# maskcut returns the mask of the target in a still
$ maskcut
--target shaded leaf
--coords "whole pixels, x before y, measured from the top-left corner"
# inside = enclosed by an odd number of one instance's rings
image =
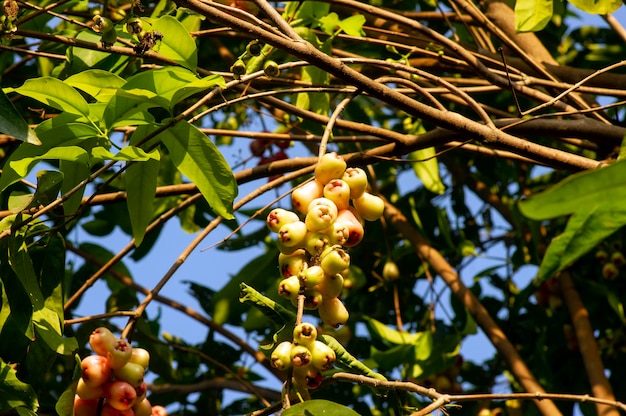
[[[14,368],[0,359],[0,412],[9,412],[19,408],[25,408],[35,412],[39,405],[35,392],[31,386],[20,381]]]
[[[343,405],[327,400],[317,399],[305,401],[292,406],[282,412],[282,416],[316,416],[320,415],[329,416],[358,416],[359,414],[352,409]]]
[[[6,96],[4,92],[0,88],[0,133],[4,133],[14,137],[18,140],[36,145],[40,145],[41,143],[35,132],[30,128],[28,124]]]
[[[159,151],[156,149],[149,154],[150,158],[147,160],[133,163],[128,166],[125,177],[127,197],[127,204],[132,228],[133,236],[135,240],[135,246],[139,246],[143,240],[147,228],[153,217],[153,203],[155,195],[159,170]]]

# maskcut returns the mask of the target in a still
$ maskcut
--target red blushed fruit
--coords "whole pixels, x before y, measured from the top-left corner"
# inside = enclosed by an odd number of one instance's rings
[[[167,412],[165,408],[163,406],[155,405],[157,406],[152,406],[152,416],[167,416]]]
[[[308,211],[309,204],[315,199],[323,196],[323,184],[315,180],[307,182],[293,190],[292,195],[292,204],[294,208],[299,212],[306,215]]]
[[[318,310],[320,317],[325,324],[336,328],[346,323],[349,317],[349,314],[342,301],[337,298],[324,298],[321,304],[319,305]]]
[[[316,289],[307,289],[304,293],[304,309],[313,310],[317,309],[319,305],[322,301],[322,296],[320,292]],[[292,304],[296,307],[298,306],[297,301],[297,297],[290,299]]]
[[[93,355],[85,358],[81,361],[82,377],[83,380],[86,385],[92,387],[100,386],[109,381],[112,375],[112,369],[109,360],[105,357],[98,355]]]
[[[289,223],[296,222],[300,220],[299,216],[294,212],[281,208],[274,208],[268,215],[266,219],[266,224],[270,231],[277,233],[283,225]]]
[[[302,367],[306,366],[310,363],[311,359],[311,354],[308,348],[302,345],[296,345],[292,347],[290,355],[292,363],[295,367]]]
[[[113,349],[109,351],[108,356],[111,368],[116,369],[123,367],[127,363],[128,363],[132,355],[132,347],[127,341],[122,339],[118,339],[114,344]]]
[[[382,216],[384,209],[384,201],[380,197],[371,194],[365,191],[359,198],[353,199],[353,204],[356,209],[363,219],[370,221],[374,221],[378,219]]]
[[[344,245],[348,241],[350,232],[348,228],[345,224],[335,221],[335,223],[328,229],[324,231],[328,236],[329,241],[330,245]]]
[[[113,333],[109,329],[105,327],[99,327],[90,334],[89,341],[90,346],[95,353],[102,356],[107,356],[108,352],[113,348],[114,344],[117,339]]]
[[[309,368],[305,377],[306,385],[308,389],[317,389],[321,384],[323,380],[323,376],[321,372],[317,369],[313,368]]]
[[[333,179],[337,179],[342,177],[346,169],[346,163],[342,156],[339,155],[335,152],[331,152],[323,155],[315,168],[314,175],[316,180],[323,184],[327,183]]]
[[[364,230],[363,225],[360,220],[351,209],[346,209],[338,212],[336,223],[342,224],[347,227],[349,232],[349,236],[347,240],[344,244],[345,247],[353,247],[357,245],[362,239],[364,235]]]
[[[115,380],[106,384],[104,388],[105,397],[108,403],[114,408],[118,410],[126,410],[131,408],[137,398],[137,394],[135,388],[127,382],[119,380]]]
[[[252,141],[251,141],[249,145],[249,148],[252,155],[259,158],[270,145],[272,141],[260,139],[256,139]]]
[[[102,410],[101,411],[100,416],[134,416],[134,412],[131,408],[125,409],[117,409],[107,402],[102,406]]]
[[[98,416],[98,407],[99,399],[95,399],[89,400],[83,399],[75,395],[74,404],[74,416]]]
[[[348,184],[344,181],[340,179],[333,179],[324,186],[323,193],[324,197],[329,199],[334,202],[339,210],[348,208],[350,199],[350,188]]]
[[[137,397],[136,396],[135,404],[139,403],[140,402],[146,398],[147,394],[147,386],[145,382],[142,382],[139,386],[135,388],[136,393]]]
[[[152,407],[150,403],[147,399],[143,398],[140,402],[139,399],[136,404],[132,406],[132,412],[133,410],[135,416],[151,416],[152,414]]]
[[[367,176],[364,170],[360,168],[347,168],[342,176],[342,180],[347,183],[350,189],[350,198],[355,199],[361,196],[366,189],[367,188],[368,180]]]

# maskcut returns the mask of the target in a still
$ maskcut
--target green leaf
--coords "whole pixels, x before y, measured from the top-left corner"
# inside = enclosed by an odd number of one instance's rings
[[[0,181],[0,191],[2,191],[12,184],[26,177],[35,164],[42,160],[66,160],[75,161],[87,164],[88,158],[87,152],[82,148],[75,146],[58,147],[47,149],[48,146],[35,146],[24,142],[11,156],[5,166]]]
[[[82,116],[70,113],[62,113],[54,117],[46,120],[39,124],[35,130],[42,141],[48,148],[65,144],[76,144],[80,143],[86,139],[98,137],[102,137],[102,132],[92,124],[87,122]]]
[[[159,170],[159,153],[157,148],[149,154],[151,158],[147,160],[130,164],[127,169],[125,176],[126,189],[127,195],[127,204],[132,228],[133,236],[135,240],[135,246],[139,246],[143,240],[147,227],[151,221],[153,216],[153,204],[157,185],[157,181]]]
[[[158,136],[162,141],[169,151],[172,161],[179,171],[195,184],[216,214],[226,219],[234,218],[232,205],[238,191],[237,185],[229,165],[213,142],[193,125],[182,122],[162,133]]]
[[[36,411],[39,406],[36,394],[31,386],[22,382],[18,379],[16,370],[10,365],[0,359],[0,412],[9,412],[21,407],[24,407],[32,411]]]
[[[199,92],[207,90],[216,86],[225,86],[223,77],[216,75],[208,76],[204,78],[200,79],[193,73],[187,69],[178,67],[166,67],[162,68],[141,72],[129,78],[123,88],[128,91],[143,90],[149,91],[155,94],[151,99],[156,103],[172,112],[175,104],[188,97]]]
[[[397,345],[404,344],[415,344],[420,338],[420,333],[411,333],[403,331],[401,332],[393,329],[384,324],[376,319],[365,316],[363,318],[372,337],[378,339],[382,340],[388,343]]]
[[[39,204],[43,205],[47,205],[57,199],[63,180],[63,174],[58,171],[51,171],[43,170],[38,172],[37,173],[37,189],[34,196],[34,200]]]
[[[158,102],[148,99],[142,95],[120,89],[116,93],[108,102],[103,114],[103,119],[105,126],[109,129],[119,126],[135,125],[150,124],[154,124],[154,118],[151,114],[147,112],[148,109],[160,106]],[[153,98],[157,94],[151,94]]]
[[[35,332],[36,336],[41,338],[47,345],[50,349],[58,354],[65,355],[69,355],[78,349],[78,341],[74,338],[66,338],[62,336],[61,322],[58,314],[55,312],[47,308],[43,308],[33,312],[33,321],[35,328]]]
[[[114,74],[121,74],[127,67],[130,61],[130,57],[126,55],[114,54],[107,52],[91,49],[87,49],[76,47],[70,47],[67,52],[71,74],[77,74],[87,70],[98,69],[104,70]],[[101,35],[90,30],[82,30],[77,34],[76,39],[93,43],[100,43]],[[122,36],[124,32],[118,31],[118,35]]]
[[[28,295],[32,306],[34,310],[38,310],[44,307],[44,298],[39,285],[37,276],[34,269],[31,259],[29,255],[26,242],[21,234],[17,234],[15,238],[11,238],[9,242],[9,261],[14,272],[17,276],[25,291]]]
[[[618,0],[571,0],[568,2],[583,11],[587,13],[594,14],[609,14],[614,12],[622,5],[622,1]]]
[[[570,214],[580,210],[587,211],[593,206],[620,206],[626,198],[626,183],[624,179],[626,175],[626,160],[617,162],[605,167],[573,174],[556,185],[541,193],[534,195],[519,203],[519,208],[523,215],[534,220],[544,220]]]
[[[108,102],[118,89],[124,85],[125,80],[117,75],[108,71],[97,69],[90,69],[75,74],[64,80],[65,83],[88,94],[100,102]]]
[[[577,259],[598,246],[598,244],[626,224],[626,208],[618,206],[601,207],[593,206],[586,210],[582,210],[571,217],[568,222],[564,232],[552,240],[546,251],[538,272],[537,280],[542,281],[551,277],[555,273],[573,264]]]
[[[40,145],[41,143],[35,132],[30,128],[28,124],[6,96],[4,92],[0,88],[0,132],[14,137],[18,140],[35,145]]]
[[[61,395],[58,400],[55,406],[55,410],[59,416],[73,416],[74,412],[75,386],[71,385],[66,388],[66,389]]]
[[[255,307],[277,324],[282,325],[296,321],[296,314],[269,298],[264,296],[253,288],[242,282],[240,285],[240,292],[239,301],[251,305]]]
[[[416,175],[422,182],[425,188],[434,193],[441,195],[445,190],[445,186],[441,180],[439,172],[438,160],[435,156],[437,152],[433,146],[428,148],[420,149],[410,153],[408,158],[418,160],[420,160],[411,164]]]
[[[355,14],[344,19],[339,22],[339,27],[347,34],[351,36],[360,37],[365,35],[363,28],[363,26],[366,21],[365,16],[360,14]]]
[[[24,96],[27,96],[43,103],[58,110],[81,115],[88,116],[89,112],[88,104],[78,91],[58,79],[50,77],[29,78],[22,86],[13,90]]]
[[[359,413],[348,407],[332,401],[319,399],[318,399],[304,401],[292,406],[282,412],[282,416],[359,416]]]
[[[363,362],[352,355],[333,337],[328,335],[319,334],[317,339],[319,340],[333,349],[336,355],[336,365],[348,371],[385,381],[388,380],[381,374],[375,372],[366,365]]]
[[[552,0],[516,0],[515,5],[515,28],[517,32],[533,32],[541,30],[548,24],[552,17],[553,13],[553,4]]]
[[[192,71],[196,72],[197,62],[197,47],[193,38],[182,24],[172,16],[166,15],[152,22],[153,29],[159,31],[164,35],[162,40],[156,48],[159,54],[171,59],[180,65]]]
[[[86,164],[67,160],[61,160],[59,166],[60,170],[63,174],[63,182],[61,188],[61,195],[63,196],[85,179],[87,179],[90,173],[89,169]],[[64,215],[69,218],[70,216],[74,215],[81,205],[85,187],[82,187],[80,191],[76,192],[69,198],[64,201],[63,204]],[[68,222],[67,226],[70,227],[72,223]]]
[[[336,32],[340,25],[340,20],[338,14],[333,11],[325,16],[320,18],[319,21],[320,28],[327,34],[332,36]]]
[[[296,106],[301,109],[313,111],[318,114],[324,115],[328,114],[330,107],[330,95],[327,93],[298,93],[296,99]],[[308,82],[314,85],[323,86],[330,84],[330,77],[329,73],[313,65],[308,65],[301,68],[301,81]],[[298,34],[322,51],[326,53],[330,53],[331,47],[331,40],[327,41],[322,44],[312,30],[307,28],[297,28]]]

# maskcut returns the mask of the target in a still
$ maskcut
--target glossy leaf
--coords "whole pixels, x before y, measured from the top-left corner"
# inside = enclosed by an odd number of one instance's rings
[[[360,414],[350,408],[332,401],[319,399],[315,399],[313,400],[308,400],[294,405],[285,410],[281,414],[284,416],[357,416]]]
[[[72,47],[68,49],[68,57],[70,70],[72,74],[77,74],[85,70],[100,69],[116,74],[121,74],[127,67],[130,60],[129,56],[116,54],[92,49],[88,49],[76,47]],[[101,35],[90,30],[83,30],[78,33],[76,38],[80,40],[95,43],[100,43]]]
[[[534,195],[519,203],[519,208],[523,215],[534,220],[544,220],[570,214],[580,210],[587,211],[594,206],[604,207],[609,206],[619,206],[626,199],[626,183],[623,179],[626,175],[626,161],[619,161],[608,166],[589,171],[585,171],[571,175],[554,186],[541,193]]]
[[[318,114],[327,115],[330,108],[330,95],[327,93],[298,93],[296,99],[296,106],[305,110],[310,110]],[[308,65],[301,68],[301,80],[304,82],[309,82],[314,85],[329,85],[330,81],[330,75],[325,71],[313,65]],[[315,45],[322,51],[329,53],[331,48],[331,41],[321,43],[313,31],[307,28],[297,28],[297,32],[306,40]]]
[[[63,173],[56,171],[51,171],[43,170],[38,172],[37,173],[37,189],[35,193],[35,201],[39,204],[46,205],[56,200],[62,185],[63,177]]]
[[[552,0],[517,0],[515,3],[515,27],[517,32],[534,32],[543,29],[551,20],[553,13],[553,4]]]
[[[7,97],[4,92],[0,88],[0,133],[4,133],[14,137],[18,140],[36,145],[40,145],[41,143],[36,133],[32,130],[12,103]]]
[[[61,160],[59,164],[60,171],[63,173],[63,182],[61,188],[61,196],[65,195],[82,181],[88,178],[90,171],[86,164],[67,160]],[[82,197],[84,193],[84,186],[81,189],[63,202],[63,207],[64,213],[68,218],[74,214],[79,208],[82,201]],[[68,222],[68,227],[71,225]]]
[[[45,342],[50,349],[58,354],[65,355],[69,355],[78,349],[78,343],[76,339],[72,337],[70,338],[63,336],[59,315],[55,312],[47,308],[43,308],[33,312],[33,324],[34,322],[36,336]]]
[[[119,76],[111,72],[99,69],[90,69],[75,74],[64,80],[65,83],[88,94],[100,102],[106,103],[116,92],[120,88],[124,85],[125,80]]]
[[[163,39],[156,48],[159,54],[171,59],[180,65],[192,71],[196,71],[198,57],[196,43],[187,30],[176,18],[166,15],[156,20],[152,23],[152,27],[163,34]]]
[[[159,136],[169,151],[172,161],[179,171],[193,182],[198,188],[213,210],[219,215],[226,219],[234,218],[232,205],[238,190],[237,185],[229,165],[213,142],[193,125],[182,122],[160,134]]]
[[[404,344],[414,345],[420,338],[420,333],[401,332],[391,328],[379,321],[370,317],[364,317],[364,320],[372,337],[379,339],[387,343],[399,345]]]
[[[39,406],[36,394],[31,386],[20,381],[17,376],[17,373],[13,365],[9,365],[0,358],[0,412],[8,412],[13,411],[17,408],[24,407],[32,411],[36,411]]]
[[[622,7],[622,2],[617,0],[568,0],[571,4],[583,11],[590,14],[609,14],[615,12],[621,5]]]
[[[335,338],[329,335],[319,334],[317,339],[319,340],[333,349],[336,355],[336,360],[335,364],[339,367],[351,372],[363,375],[384,381],[388,380],[381,374],[375,372],[359,359],[350,354]]]
[[[149,154],[150,158],[147,160],[133,163],[128,166],[125,177],[126,190],[127,194],[127,205],[136,246],[139,246],[143,240],[147,227],[152,220],[153,216],[153,206],[159,170],[159,152],[155,149]]]
[[[157,95],[151,92],[150,97],[123,90],[118,90],[116,94],[109,100],[103,114],[103,121],[109,130],[117,126],[135,125],[150,124],[154,123],[154,117],[146,111],[151,108],[158,107],[160,103],[150,100]]]
[[[32,262],[28,252],[27,244],[21,234],[9,240],[9,260],[12,268],[30,299],[30,303],[35,311],[44,307],[44,300]]]
[[[445,190],[445,186],[440,177],[438,164],[438,160],[435,156],[437,152],[433,146],[428,148],[420,149],[410,153],[409,159],[419,160],[411,163],[411,164],[416,175],[422,182],[425,188],[434,193],[441,195]]]
[[[82,97],[78,91],[58,79],[50,77],[43,77],[39,78],[33,78],[29,79],[20,87],[12,89],[22,95],[27,96],[43,103],[60,111],[64,111],[74,114],[79,114],[85,116],[89,115],[89,109],[86,100]]]

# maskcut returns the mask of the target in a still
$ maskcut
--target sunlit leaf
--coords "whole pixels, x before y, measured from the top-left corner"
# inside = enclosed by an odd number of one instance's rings
[[[88,116],[89,110],[86,100],[82,97],[78,91],[58,79],[50,77],[42,77],[38,78],[33,78],[29,79],[20,87],[12,89],[22,95],[27,96],[43,103],[58,110],[74,114],[79,114],[84,116]]]
[[[13,411],[17,408],[24,407],[32,411],[36,411],[39,406],[36,394],[31,386],[20,381],[17,376],[17,373],[13,365],[9,365],[0,358],[0,412],[8,412]]]
[[[294,405],[285,410],[281,414],[284,416],[358,416],[359,414],[352,409],[343,405],[327,400],[315,399],[313,400],[308,400]]]
[[[437,152],[433,146],[428,148],[420,149],[410,153],[408,157],[416,161],[411,163],[411,164],[416,175],[422,182],[425,188],[434,193],[442,195],[445,190],[445,186],[440,178],[439,171],[438,160],[435,156]]]
[[[183,122],[165,131],[158,136],[168,149],[173,162],[180,172],[192,181],[198,188],[213,210],[219,215],[226,219],[234,218],[232,205],[238,191],[237,185],[230,167],[214,143],[204,134],[194,126]]]
[[[552,0],[516,0],[515,5],[515,27],[517,32],[532,32],[542,30],[549,22],[553,14],[553,4]]]
[[[99,69],[89,69],[75,74],[64,80],[65,83],[88,94],[100,102],[106,103],[114,95],[116,91],[124,85],[125,80],[117,75],[111,72]]]
[[[379,339],[391,344],[401,345],[402,344],[408,344],[412,345],[416,343],[421,336],[420,333],[411,333],[403,331],[398,331],[389,327],[378,320],[368,317],[363,317],[364,320],[372,337]]]
[[[573,5],[583,11],[587,13],[594,14],[609,14],[615,12],[623,4],[622,1],[616,0],[569,0],[569,3]]]
[[[172,16],[166,15],[152,22],[152,27],[163,34],[163,39],[155,48],[158,53],[166,57],[171,59],[180,65],[194,72],[197,66],[197,50],[196,43],[182,23]]]

